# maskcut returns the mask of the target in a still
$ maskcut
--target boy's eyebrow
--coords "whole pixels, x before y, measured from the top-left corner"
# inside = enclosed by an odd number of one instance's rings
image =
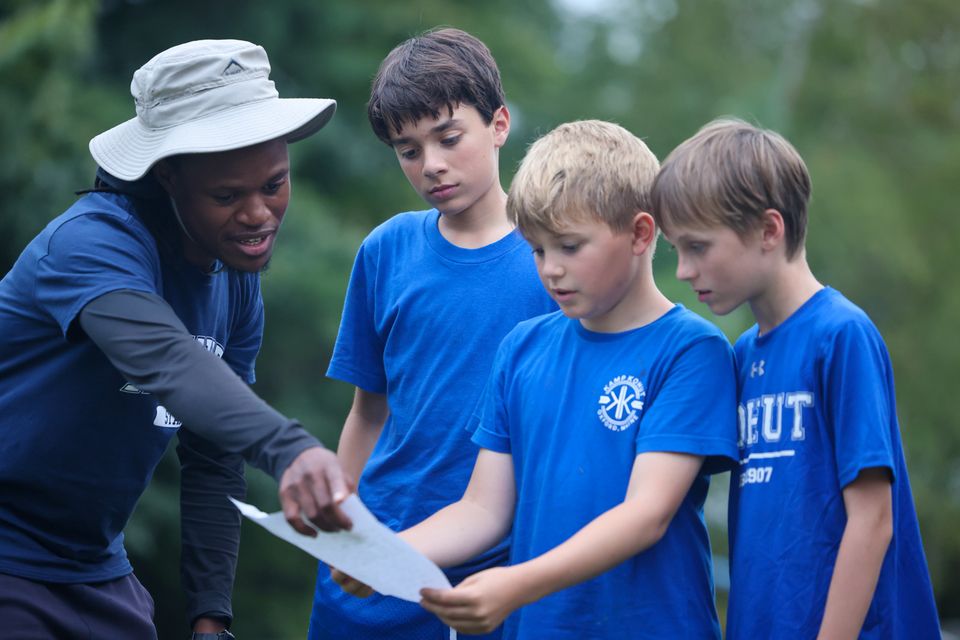
[[[448,118],[448,119],[438,124],[430,129],[430,133],[440,133],[463,123],[459,118]],[[413,138],[407,137],[395,137],[390,140],[391,145],[403,144],[411,142]]]

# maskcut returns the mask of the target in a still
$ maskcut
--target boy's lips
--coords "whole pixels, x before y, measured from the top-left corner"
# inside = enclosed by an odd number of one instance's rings
[[[574,290],[560,289],[554,288],[552,292],[554,298],[558,303],[562,303],[570,300],[574,296],[576,292]]]
[[[443,200],[452,196],[455,190],[457,185],[449,184],[441,184],[430,189],[429,194],[434,200]]]
[[[696,289],[694,290],[697,294],[699,302],[705,302],[712,292],[711,290],[701,289]]]

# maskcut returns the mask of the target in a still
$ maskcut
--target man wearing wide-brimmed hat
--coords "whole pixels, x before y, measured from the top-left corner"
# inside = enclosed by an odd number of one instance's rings
[[[264,323],[259,274],[270,258],[291,191],[287,145],[316,133],[334,115],[335,101],[325,99],[281,99],[269,78],[270,65],[263,48],[240,40],[206,40],[182,44],[156,56],[134,74],[131,88],[138,116],[93,138],[89,148],[99,167],[95,186],[45,228],[26,248],[0,286],[0,619],[9,637],[154,638],[153,601],[133,575],[123,545],[122,530],[172,436],[178,432],[182,474],[183,576],[195,638],[217,638],[231,619],[230,600],[239,534],[239,517],[225,495],[243,496],[243,460],[278,478],[284,512],[295,529],[310,533],[300,513],[327,531],[351,526],[337,504],[349,488],[334,455],[297,423],[276,412],[249,390]]]

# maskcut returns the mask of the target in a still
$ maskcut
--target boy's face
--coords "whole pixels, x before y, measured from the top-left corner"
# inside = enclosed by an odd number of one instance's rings
[[[279,139],[240,149],[217,153],[182,155],[170,161],[161,161],[153,171],[175,204],[186,232],[183,236],[184,253],[188,262],[207,269],[216,258],[228,266],[241,271],[256,272],[264,268],[272,255],[275,240],[289,201],[290,193],[289,161],[286,140]]]
[[[533,250],[536,265],[542,284],[567,317],[580,319],[585,328],[601,332],[618,332],[631,325],[624,315],[621,304],[630,292],[639,272],[637,257],[634,252],[635,238],[630,231],[616,232],[605,222],[593,218],[568,223],[564,228],[555,232],[541,229],[530,231],[526,238]]]
[[[719,224],[708,226],[672,226],[668,229],[663,229],[664,236],[675,248],[677,256],[677,279],[690,283],[701,302],[705,303],[716,315],[726,315],[745,302],[750,302],[763,293],[765,275],[769,263],[762,244],[762,232],[758,230],[743,237],[730,228]]]
[[[391,140],[402,170],[410,183],[420,196],[446,216],[453,216],[472,210],[474,206],[496,198],[501,191],[499,179],[498,150],[506,141],[509,130],[509,115],[505,107],[499,108],[488,126],[474,106],[458,105],[451,114],[447,109],[441,109],[439,118],[424,117],[414,123],[407,121]]]

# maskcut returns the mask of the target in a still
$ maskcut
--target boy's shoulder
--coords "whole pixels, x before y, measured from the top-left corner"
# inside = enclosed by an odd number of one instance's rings
[[[865,311],[837,290],[826,285],[815,294],[779,326],[766,336],[771,340],[782,340],[791,341],[801,335],[809,339],[814,337],[813,344],[824,345],[830,343],[839,336],[852,333],[870,335],[882,341],[878,328]],[[760,336],[758,325],[753,325],[738,338],[736,345],[738,351],[748,345],[769,339],[765,336]]]
[[[414,234],[421,233],[429,221],[438,218],[439,212],[435,209],[408,211],[395,214],[371,230],[364,241],[365,244],[374,244],[394,241],[399,238],[409,237]]]
[[[553,334],[563,330],[569,326],[572,321],[564,315],[561,311],[557,310],[520,321],[507,334],[503,341],[519,342],[532,337],[543,336],[547,334]]]
[[[680,304],[676,304],[667,313],[644,327],[620,334],[594,334],[582,328],[577,320],[570,319],[559,310],[522,321],[515,326],[504,341],[513,347],[534,341],[580,340],[604,342],[635,339],[647,341],[653,339],[676,350],[683,350],[687,347],[702,340],[714,340],[719,342],[727,349],[732,349],[729,340],[717,326]]]

